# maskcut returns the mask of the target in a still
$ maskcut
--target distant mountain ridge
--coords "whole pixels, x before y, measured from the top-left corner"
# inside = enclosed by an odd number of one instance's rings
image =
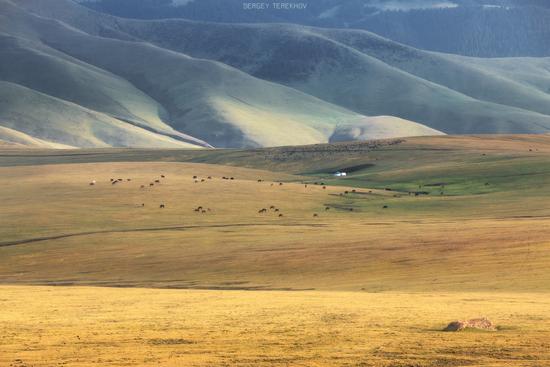
[[[278,11],[273,8],[261,11],[244,11],[242,0],[208,0],[180,2],[169,0],[82,0],[83,4],[96,10],[127,18],[150,19],[183,18],[202,21],[240,23],[291,23],[322,27],[358,29],[367,30],[401,43],[428,50],[480,57],[508,57],[531,56],[535,57],[550,56],[550,2],[546,0],[408,0],[339,0],[291,1],[308,4],[304,11]]]
[[[14,2],[2,0],[0,4],[3,17],[0,27],[0,47],[3,53],[0,76],[4,105],[0,112],[0,119],[4,127],[53,143],[79,147],[104,146],[215,147],[247,147],[319,143],[331,141],[338,125],[357,126],[379,138],[407,135],[441,134],[417,123],[396,119],[399,123],[375,128],[382,122],[348,110],[284,86],[267,82],[215,61],[197,59],[141,42],[127,41],[132,38],[113,28],[116,38],[99,37],[85,32],[38,13],[61,6],[65,12],[57,13],[58,19],[83,21],[89,32],[104,33],[106,23],[124,21],[89,12],[73,3],[60,1]],[[337,136],[340,140],[345,137],[339,128]],[[21,6],[26,6],[35,12],[25,11]]]
[[[393,42],[365,31],[326,29],[284,24],[218,24],[174,19],[150,21],[123,19],[95,12],[68,0],[0,0],[0,48],[4,57],[0,60],[0,127],[0,140],[15,140],[14,130],[36,139],[17,139],[38,145],[44,141],[65,146],[251,147],[302,144],[448,133],[550,133],[550,77],[545,75],[550,68],[549,59],[478,59],[427,52]]]

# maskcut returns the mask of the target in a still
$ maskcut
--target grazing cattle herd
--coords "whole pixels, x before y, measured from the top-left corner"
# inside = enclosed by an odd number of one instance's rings
[[[278,218],[283,218],[284,216],[280,208],[278,208],[274,205],[270,205],[269,208],[262,208],[258,210],[258,214],[263,214],[274,213]],[[359,192],[355,189],[350,190],[346,190],[338,194],[340,196],[347,196],[353,194],[373,194],[372,190],[363,192]],[[422,195],[429,195],[429,192],[425,191],[411,191],[409,192],[399,192],[399,194],[394,194],[393,197],[400,197],[400,194],[405,194],[417,196]],[[209,180],[213,180],[213,176],[207,176],[207,178],[200,178],[196,174],[191,177],[195,183],[204,183]],[[132,182],[132,178],[111,178],[110,182],[113,186],[125,181],[128,182]],[[166,179],[166,175],[161,173],[160,178],[155,179],[149,183],[149,187],[153,187],[156,185],[161,184],[163,179]],[[195,213],[205,214],[211,212],[211,209],[200,206],[193,209]],[[333,209],[350,211],[351,212],[355,211],[353,207],[347,207],[333,206]],[[313,186],[321,186],[323,190],[327,190],[327,185],[323,182],[313,182]],[[441,195],[443,195],[444,184],[434,184],[425,186],[437,186],[441,187]],[[232,181],[237,180],[233,177],[224,176],[220,179]],[[276,184],[280,187],[284,185],[283,181],[282,182],[270,183],[271,188]],[[98,183],[95,179],[89,182],[89,186],[96,186]],[[167,207],[165,203],[159,203],[159,209],[164,209]],[[331,210],[331,206],[325,206],[325,212]],[[313,218],[318,218],[320,213],[313,213]],[[305,188],[310,187],[311,183],[303,183]],[[394,190],[390,188],[385,188],[384,191],[392,192]],[[383,205],[381,209],[389,209],[389,205]],[[146,189],[146,184],[140,185],[140,189]],[[262,179],[257,179],[258,184],[265,181]],[[145,207],[145,203],[141,203],[141,207]],[[422,188],[421,184],[418,188]]]

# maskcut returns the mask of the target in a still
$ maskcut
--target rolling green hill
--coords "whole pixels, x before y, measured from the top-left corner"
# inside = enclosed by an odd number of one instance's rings
[[[393,42],[365,31],[353,31],[322,29],[290,25],[243,25],[200,23],[181,20],[164,20],[160,21],[129,21],[119,26],[127,33],[165,47],[198,57],[218,60],[238,68],[258,77],[287,85],[327,101],[366,115],[392,115],[422,123],[447,133],[520,133],[549,131],[550,96],[547,92],[550,85],[548,79],[539,80],[537,86],[530,83],[529,78],[511,74],[502,68],[502,64],[513,65],[520,70],[524,67],[543,75],[550,64],[550,59],[526,59],[488,60],[433,53],[419,50]]]
[[[376,119],[370,128],[370,118],[323,101],[290,88],[256,78],[221,63],[193,58],[180,53],[172,52],[147,43],[93,36],[47,18],[39,17],[26,12],[9,2],[4,2],[3,7],[8,16],[2,30],[9,34],[1,41],[8,57],[2,69],[3,78],[113,117],[122,122],[179,140],[202,146],[209,144],[219,147],[269,146],[317,143],[330,141],[338,126],[338,139],[349,136],[363,137],[368,130],[370,139],[407,135],[441,134],[439,132],[416,123],[400,120],[397,125],[386,119]],[[361,133],[342,133],[343,129],[349,132],[356,124]],[[23,60],[18,65],[10,63],[16,58]],[[16,130],[16,122],[9,126]]]
[[[545,75],[550,63],[550,59],[477,59],[423,51],[391,41],[365,31],[328,29],[279,24],[229,24],[196,22],[177,19],[142,21],[123,19],[91,11],[68,1],[46,2],[23,0],[21,5],[44,16],[55,17],[89,33],[120,39],[141,39],[161,47],[195,57],[220,61],[259,78],[288,86],[360,114],[371,116],[388,115],[419,122],[446,133],[537,133],[549,131],[550,81]],[[533,75],[542,75],[539,80]]]
[[[423,135],[485,133],[544,133],[550,131],[550,78],[545,75],[550,63],[549,59],[477,59],[422,51],[396,43],[364,31],[324,29],[282,24],[220,24],[175,20],[141,21],[118,18],[95,12],[68,0],[21,0],[17,2],[1,0],[0,48],[6,56],[0,66],[0,79],[88,109],[166,139],[199,146],[232,147],[253,147],[306,144]],[[18,130],[17,124],[0,115],[10,129]],[[102,140],[113,146],[120,146],[121,140],[116,138]]]

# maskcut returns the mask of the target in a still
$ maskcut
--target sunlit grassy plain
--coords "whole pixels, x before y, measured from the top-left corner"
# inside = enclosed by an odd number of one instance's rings
[[[222,365],[503,366],[550,366],[550,136],[521,136],[517,137],[437,137],[373,143],[241,151],[170,151],[114,150],[73,152],[3,149],[0,156],[0,298],[0,365],[168,365]],[[488,316],[500,328],[495,332],[444,333],[440,331],[451,320]],[[351,176],[335,180],[329,172],[345,168]],[[197,206],[211,209],[204,214],[193,211]],[[125,179],[113,186],[109,178]],[[82,287],[50,287],[54,285],[78,285]]]

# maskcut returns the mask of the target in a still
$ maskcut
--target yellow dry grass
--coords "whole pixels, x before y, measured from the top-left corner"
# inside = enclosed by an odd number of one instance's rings
[[[240,168],[183,163],[100,163],[95,164],[0,168],[2,209],[1,215],[0,279],[5,283],[113,285],[189,288],[241,289],[394,290],[450,290],[549,291],[550,275],[546,270],[550,257],[550,210],[539,196],[514,198],[498,193],[481,197],[394,198],[391,192],[375,190],[370,195],[360,195],[363,202],[354,213],[349,198],[337,195],[347,189],[285,182],[281,187],[278,180],[298,180],[296,176]],[[133,179],[112,186],[109,178]],[[192,210],[199,206],[211,210],[200,214]],[[161,175],[165,175],[160,184],[149,187]],[[408,202],[417,210],[398,207]],[[268,214],[257,214],[261,208],[268,208]],[[97,180],[96,186],[88,186],[91,180]],[[276,206],[280,211],[269,210],[270,206]],[[223,175],[236,180],[222,180]]]
[[[274,366],[550,366],[550,213],[547,164],[547,138],[511,139],[507,151],[502,139],[486,139],[486,150],[481,151],[479,138],[422,138],[367,154],[377,166],[355,174],[347,182],[360,186],[354,194],[345,186],[302,185],[303,177],[284,173],[209,164],[166,162],[90,163],[0,167],[0,366]],[[291,152],[274,152],[271,158],[250,152],[227,151],[225,160],[258,166],[289,162],[293,172],[305,172],[309,161],[293,160]],[[500,328],[494,332],[444,333],[440,331],[449,321],[487,316]],[[428,185],[433,194],[417,197],[379,188],[388,185],[416,188],[418,183],[449,182],[444,196]],[[364,164],[363,153],[325,152],[317,153],[317,164],[331,165],[333,155],[340,157],[339,165]],[[120,154],[140,158],[138,152],[112,152],[113,160]],[[110,178],[124,180],[112,186]],[[51,285],[76,285],[80,287],[55,287]],[[201,205],[206,213],[193,211]],[[371,181],[379,190],[367,188]]]
[[[0,366],[7,366],[179,366],[511,366],[550,366],[550,299],[548,295],[535,294],[453,293],[409,293],[218,291],[130,289],[3,286],[0,290]],[[449,333],[440,331],[450,320],[481,316],[490,317],[500,327],[497,331]]]

